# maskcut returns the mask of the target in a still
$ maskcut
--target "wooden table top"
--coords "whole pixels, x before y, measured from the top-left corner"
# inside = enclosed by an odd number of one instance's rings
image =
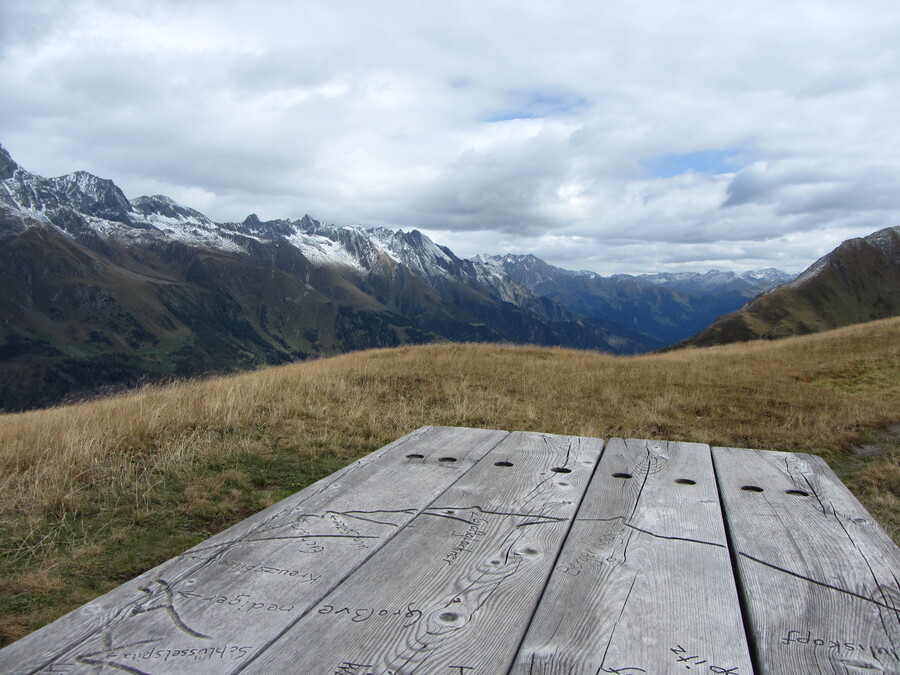
[[[807,455],[647,440],[600,439],[446,427],[424,427],[369,455],[1,650],[0,673],[285,673],[358,675],[548,673],[900,673],[900,551],[819,457]]]

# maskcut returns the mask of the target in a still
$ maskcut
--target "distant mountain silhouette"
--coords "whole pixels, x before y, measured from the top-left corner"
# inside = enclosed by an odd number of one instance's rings
[[[478,260],[493,265],[537,295],[549,298],[582,315],[614,322],[631,328],[655,340],[661,346],[684,340],[710,324],[715,319],[742,306],[758,293],[790,280],[793,276],[779,270],[769,269],[739,274],[715,270],[705,273],[668,273],[604,277],[589,271],[575,272],[555,267],[532,255],[506,255],[502,256],[479,256]]]

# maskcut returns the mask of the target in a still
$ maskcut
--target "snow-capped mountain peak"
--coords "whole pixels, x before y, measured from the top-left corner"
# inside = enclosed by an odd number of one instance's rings
[[[213,222],[203,214],[193,209],[181,205],[171,198],[164,195],[155,195],[151,196],[142,196],[129,201],[133,211],[149,218],[156,216],[179,221],[191,221],[208,226],[214,226]]]
[[[62,195],[67,203],[81,213],[92,216],[118,222],[129,223],[129,215],[132,210],[131,204],[120,189],[111,180],[103,179],[84,171],[79,171],[49,180],[50,184]]]
[[[511,302],[521,297],[522,286],[532,289],[562,276],[599,280],[599,274],[587,271],[577,272],[556,267],[532,254],[483,255],[464,261],[417,230],[406,231],[358,226],[342,227],[318,221],[307,215],[300,219],[263,221],[254,213],[239,223],[216,223],[198,211],[182,205],[164,195],[141,196],[129,201],[113,181],[82,171],[48,179],[27,172],[0,145],[0,202],[31,215],[35,221],[47,223],[74,237],[95,235],[138,244],[146,240],[173,241],[240,254],[254,242],[282,241],[295,247],[313,264],[344,267],[365,275],[388,261],[402,265],[434,284],[442,279],[456,279],[481,286],[495,296]],[[718,292],[726,288],[751,293],[763,287],[770,287],[789,278],[785,273],[770,269],[738,274],[713,270],[704,274],[684,273],[665,273],[633,277],[636,281],[698,292]]]
[[[704,273],[660,273],[639,275],[635,278],[643,282],[675,289],[701,293],[716,293],[724,291],[738,291],[751,296],[790,280],[794,276],[780,270],[769,268],[741,273],[712,269]]]
[[[30,226],[42,222],[91,247],[98,239],[130,247],[174,243],[220,251],[227,254],[252,257],[260,246],[285,245],[293,247],[315,267],[329,267],[349,271],[358,277],[397,277],[401,266],[433,287],[459,282],[493,299],[518,305],[535,302],[533,291],[541,295],[564,278],[575,284],[602,284],[608,281],[594,272],[566,270],[549,264],[533,254],[522,255],[480,256],[465,261],[414,228],[410,231],[355,226],[343,227],[319,221],[307,215],[298,220],[283,219],[263,221],[253,213],[240,222],[215,223],[205,215],[163,195],[141,196],[130,201],[112,181],[81,171],[49,180],[23,170],[4,149],[0,154],[0,174],[8,177],[0,181],[0,201],[32,218]],[[624,283],[669,287],[703,294],[734,290],[751,295],[783,273],[768,269],[741,275],[712,269],[705,274],[673,273],[621,277]],[[576,311],[590,311],[590,307],[580,307]]]
[[[119,187],[111,180],[98,177],[88,172],[79,171],[53,178],[45,178],[27,171],[15,164],[4,149],[0,157],[0,175],[8,175],[0,183],[0,202],[29,216],[33,225],[40,223],[54,227],[68,236],[75,238],[98,236],[102,239],[119,239],[126,243],[137,243],[149,240],[173,240],[235,252],[243,248],[202,213],[184,206],[163,195],[145,196],[129,201]]]

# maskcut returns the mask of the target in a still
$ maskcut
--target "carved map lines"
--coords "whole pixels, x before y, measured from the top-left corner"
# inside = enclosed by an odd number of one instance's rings
[[[900,672],[897,656],[900,643],[900,601],[895,574],[900,568],[900,552],[820,458],[809,455],[715,447],[712,451],[720,479],[721,495],[736,553],[736,575],[744,597],[747,623],[752,629],[761,672],[847,672],[859,669]]]
[[[846,588],[821,581],[755,557],[745,552],[739,552],[738,555],[741,559],[745,559],[764,566],[781,573],[814,585],[846,595],[856,599],[871,603],[876,606],[888,610],[896,615],[900,615],[900,607],[889,604],[885,601],[880,601],[870,595],[866,595],[852,591]]]
[[[872,562],[864,547],[860,545],[843,522],[833,502],[829,500],[832,515],[864,563],[870,578],[884,603],[879,603],[872,598],[873,602],[881,607],[891,610],[893,621],[900,624],[900,609],[898,601],[900,597],[889,598],[885,588],[887,584],[882,582],[873,568]],[[879,611],[879,618],[893,648],[898,648],[893,633],[885,623],[884,612]],[[891,570],[891,577],[896,584],[896,577]],[[900,631],[896,634],[900,638]]]
[[[671,536],[662,535],[636,526],[626,521],[624,525],[630,529],[635,531],[655,538],[676,541],[680,541],[727,549],[727,545],[723,543],[706,541],[689,537]]]
[[[423,509],[422,515],[429,516],[454,518],[463,522],[473,522],[464,518],[453,515],[462,512],[478,513],[488,515],[505,516],[522,519],[527,522],[520,523],[515,527],[522,527],[534,524],[545,524],[555,522],[568,522],[568,518],[538,514],[527,512],[523,513],[486,509],[478,505],[464,506],[449,505],[436,508]]]
[[[209,636],[193,629],[186,624],[179,614],[175,607],[175,598],[171,585],[163,579],[155,579],[153,583],[161,588],[157,593],[161,592],[165,597],[165,603],[146,606],[155,600],[153,589],[145,586],[139,587],[139,591],[148,594],[143,602],[139,602],[131,611],[132,616],[158,610],[164,610],[174,625],[183,632],[193,637],[209,639]]]
[[[645,455],[637,451],[638,458],[646,460],[642,462],[635,461],[631,469],[633,473],[641,475],[641,480],[637,495],[634,499],[629,517],[629,520],[633,519],[641,503],[641,498],[651,473],[651,469],[655,468],[658,464],[656,460],[656,454],[652,452],[648,444]],[[624,474],[618,477],[623,477],[628,474]]]
[[[158,578],[145,585],[140,586],[135,597],[109,616],[102,626],[88,638],[80,638],[63,648],[75,663],[86,665],[104,665],[128,672],[144,674],[145,672],[133,666],[117,662],[114,652],[120,650],[159,642],[162,638],[156,637],[141,639],[126,639],[120,644],[116,645],[115,632],[136,618],[160,611],[166,622],[176,630],[191,637],[207,640],[211,637],[196,630],[186,623],[176,606],[176,600],[172,585],[164,579]],[[54,672],[51,664],[34,667],[24,671],[29,673]],[[89,642],[90,637],[99,637],[102,644],[98,650],[96,642],[91,647]]]
[[[253,535],[277,529],[282,526],[284,519],[289,517],[298,518],[297,511],[304,515],[302,507],[309,502],[329,503],[321,497],[330,491],[343,491],[348,483],[352,483],[355,476],[361,473],[371,473],[370,465],[388,455],[401,455],[407,446],[416,447],[417,443],[440,443],[440,434],[447,436],[453,429],[428,426],[416,430],[405,436],[359,459],[327,477],[322,479],[293,495],[245,520],[226,531],[212,537],[203,544],[187,551],[173,560],[209,549],[215,549],[220,556],[228,551],[228,547],[243,544],[252,540]],[[414,512],[408,509],[400,509],[377,512],[392,513],[403,513],[410,515]],[[484,432],[488,434],[500,434],[490,440],[498,442],[507,432]],[[185,570],[185,577],[190,576],[194,570]],[[479,452],[476,446],[473,451]]]
[[[182,672],[211,673],[233,672],[296,618],[311,609],[336,584],[342,580],[506,436],[507,432],[429,426],[397,441],[210,539],[56,622],[53,640],[42,640],[35,634],[0,652],[0,672],[48,672],[62,662],[86,669],[75,657],[95,659],[109,632],[115,645],[151,644],[117,651],[105,668],[125,667],[151,673]],[[458,460],[452,465],[437,460],[451,455]],[[422,459],[413,462],[407,455]]]
[[[740,613],[709,448],[698,444],[613,439],[608,442],[510,673],[651,673],[672,671],[676,658],[672,648],[703,643],[706,653],[676,667],[683,669],[714,667],[743,675],[752,672],[743,626],[734,620]],[[697,588],[698,578],[703,580],[702,592]]]
[[[222,553],[226,552],[226,547],[245,543],[253,535],[280,527],[283,519],[293,515],[305,504],[313,500],[322,501],[321,496],[330,491],[340,490],[345,483],[374,462],[389,454],[398,454],[408,445],[422,441],[429,442],[429,436],[442,428],[426,426],[416,430],[405,436],[353,462],[345,467],[247,519],[223,532],[212,537],[202,544],[190,549],[176,559],[212,548]]]
[[[817,457],[710,448],[699,444],[613,439],[604,450],[602,440],[434,427],[414,434],[197,546],[0,652],[0,671],[17,674],[125,672],[140,675],[188,672],[213,675],[242,672],[333,673],[344,675],[628,674],[690,671],[720,675],[793,672],[900,672],[900,552]],[[757,648],[751,663],[743,618]],[[738,571],[744,606],[739,605],[734,572]]]
[[[338,512],[339,515],[378,524],[391,525],[396,527],[400,527],[401,523],[390,521],[377,520],[374,518],[367,518],[364,516],[373,516],[377,514],[402,514],[408,516],[416,515],[414,509],[401,509],[399,510],[374,510],[370,511],[350,510]],[[327,511],[326,515],[335,512]]]
[[[87,665],[105,665],[115,669],[121,670],[139,675],[148,675],[145,672],[135,667],[125,664],[121,664],[111,659],[109,655],[121,649],[127,649],[154,643],[159,641],[159,638],[135,641],[130,643],[119,645],[114,645],[111,633],[106,632],[103,639],[104,644],[102,649],[92,652],[77,656],[75,660],[79,663]]]
[[[176,590],[181,582],[215,566],[221,566],[231,571],[283,575],[301,584],[314,584],[320,577],[306,572],[256,563],[250,564],[233,562],[226,557],[239,545],[260,541],[280,539],[290,539],[303,540],[329,538],[340,538],[353,540],[376,539],[379,537],[352,531],[343,534],[319,533],[286,535],[282,537],[253,537],[254,532],[273,532],[271,524],[278,517],[282,526],[291,523],[283,517],[291,511],[285,509],[260,523],[260,527],[251,529],[248,536],[223,541],[212,545],[196,548],[176,558],[176,563],[186,558],[197,563],[181,567],[181,574],[176,575],[177,581],[171,582],[161,577],[151,579],[144,585],[139,586],[132,600],[124,602],[122,611],[115,612],[105,623],[101,631],[105,640],[126,624],[144,614],[162,610],[174,629],[194,638],[211,639],[209,635],[193,628],[186,623],[176,606]],[[251,609],[275,608],[280,611],[285,611],[285,605],[251,601],[249,594],[238,594],[236,598],[243,598],[237,603],[224,595],[217,596],[222,605]],[[75,660],[80,663],[87,663],[88,656],[96,662],[94,655],[101,652],[90,651],[76,654]],[[188,600],[203,597],[189,590],[178,590],[177,595]],[[207,552],[214,550],[214,554],[202,557],[193,554],[199,551]],[[122,665],[107,659],[106,665],[118,668]],[[138,640],[127,644],[142,644],[147,641]],[[137,672],[132,666],[122,667],[132,672]],[[399,510],[395,512],[408,514],[410,510]],[[155,638],[149,642],[158,642],[164,638]],[[329,514],[321,514],[318,519],[324,519]]]
[[[350,664],[365,664],[358,672],[384,673],[503,672],[511,661],[602,448],[601,441],[586,442],[546,435],[515,433],[502,442],[380,550],[259,657],[247,665],[246,672],[271,672],[290,668],[306,672],[349,672]],[[353,624],[325,607],[377,607],[391,597],[422,613],[415,622],[402,622],[389,616]],[[290,645],[316,642],[315,655],[292,649]]]
[[[254,540],[254,534],[273,530],[283,524],[285,519],[305,503],[317,497],[340,477],[344,478],[371,463],[364,458],[327,479],[257,515],[251,522],[246,521],[219,536],[220,539],[238,529],[238,536],[218,541],[213,537],[203,545],[194,548],[164,564],[156,571],[170,578],[172,582],[151,578],[148,582],[150,586],[159,585],[170,595],[173,586],[215,565],[236,547]],[[108,622],[101,630],[106,634],[130,617],[149,611],[143,608],[147,600],[146,593],[154,593],[147,585],[137,587],[140,594],[133,601],[125,603],[125,611],[113,613]],[[207,637],[198,631],[184,630],[185,625],[174,611],[171,597],[168,612],[177,628],[189,634],[196,633],[195,637]],[[194,554],[211,550],[215,552],[211,556],[199,557]],[[85,641],[98,632],[94,630],[82,636],[81,641]],[[389,450],[389,446],[373,453],[379,457]],[[423,430],[412,435],[418,437],[428,430]],[[196,561],[192,564],[184,564],[185,560]],[[404,445],[403,438],[398,446]]]
[[[610,648],[614,640],[617,629],[621,621],[637,580],[637,573],[632,578],[629,588],[621,605],[619,615],[613,625],[613,627],[609,634],[609,638],[606,643],[597,671],[605,673],[622,673],[637,672],[646,673],[645,669],[637,667],[632,667],[626,666],[613,669],[607,667],[606,662]],[[627,550],[627,542],[625,547]]]

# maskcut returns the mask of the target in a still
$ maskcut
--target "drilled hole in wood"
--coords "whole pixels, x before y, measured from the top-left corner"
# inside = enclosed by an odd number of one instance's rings
[[[412,453],[414,454],[410,454],[406,455],[407,458],[414,459],[420,459],[424,458],[424,455],[420,454]]]
[[[750,485],[746,485],[741,487],[741,489],[745,491],[756,492],[764,492],[763,488],[756,486]]]
[[[494,465],[500,467],[510,467],[514,465],[510,462],[506,461],[499,461],[494,463]]]
[[[554,467],[551,471],[558,473],[570,473],[571,471],[572,470],[565,467]]]
[[[695,485],[696,481],[689,479],[684,478],[680,478],[675,480],[676,484],[691,485]]]
[[[632,475],[627,473],[615,473],[611,475],[615,478],[626,479],[628,479],[632,478]]]
[[[441,462],[455,462],[458,460],[454,457],[442,457],[438,459]]]
[[[808,492],[796,489],[790,489],[785,491],[787,494],[806,497],[810,495],[809,494]]]

